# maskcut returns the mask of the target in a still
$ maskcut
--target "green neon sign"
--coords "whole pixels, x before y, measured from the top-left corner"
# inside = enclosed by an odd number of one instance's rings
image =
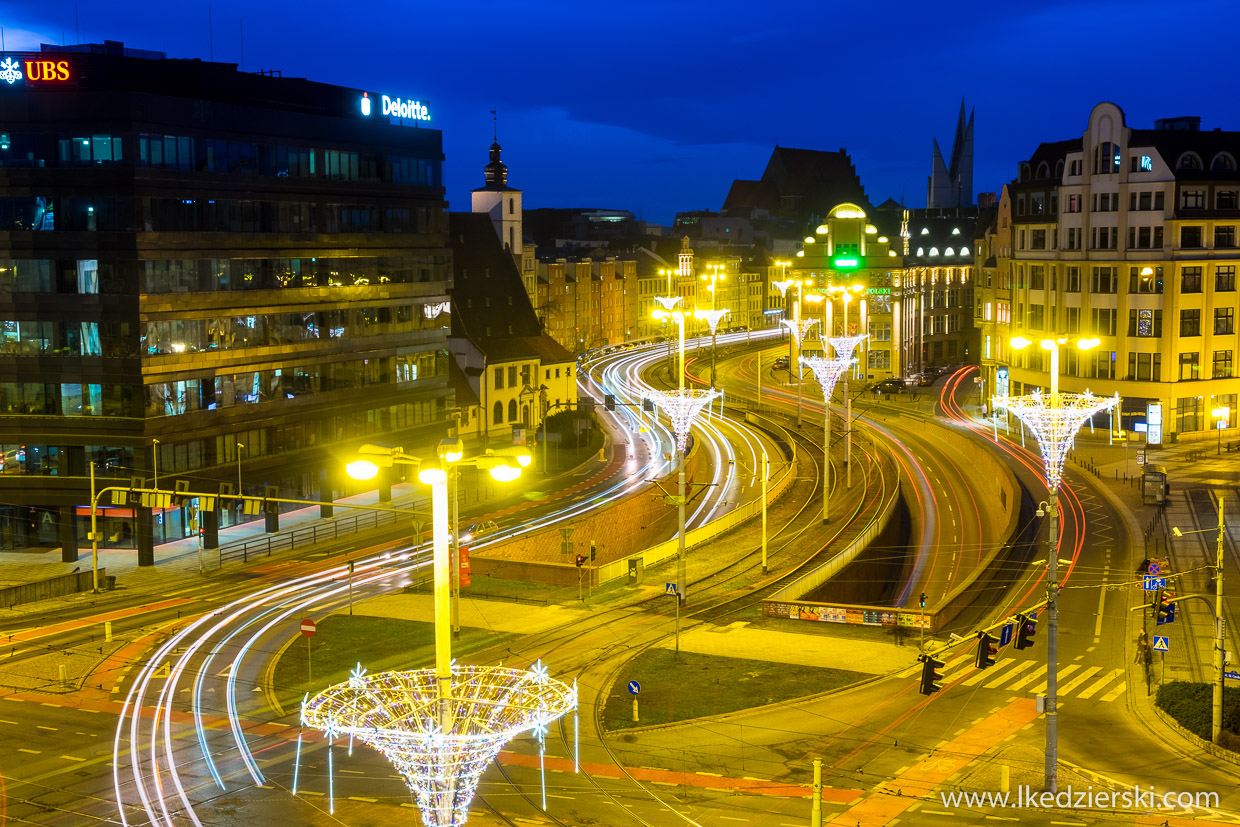
[[[856,269],[859,265],[859,259],[852,257],[842,257],[834,259],[833,264],[836,269]]]

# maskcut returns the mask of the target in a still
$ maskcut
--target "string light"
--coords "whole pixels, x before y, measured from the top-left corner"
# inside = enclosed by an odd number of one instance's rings
[[[868,334],[861,334],[859,335],[829,338],[830,343],[835,350],[837,357],[850,359],[857,346],[863,341],[868,338]]]
[[[1118,396],[1107,398],[1094,396],[1087,390],[1084,394],[1061,393],[1046,397],[1040,391],[1024,396],[991,398],[994,408],[1005,408],[1017,417],[1031,432],[1039,444],[1042,453],[1048,490],[1053,493],[1058,490],[1067,453],[1071,448],[1076,434],[1080,427],[1098,413],[1113,408],[1119,401]]]
[[[671,420],[678,450],[683,452],[687,444],[687,438],[694,420],[704,407],[721,393],[713,389],[691,389],[683,388],[669,391],[649,390],[644,392],[644,396],[654,402]]]
[[[781,323],[789,328],[796,339],[797,348],[800,348],[801,343],[808,334],[809,330],[818,323],[818,319],[811,317],[799,319],[799,324],[791,320],[783,320]]]
[[[463,824],[482,773],[507,741],[531,727],[545,736],[548,724],[577,707],[577,688],[550,678],[546,667],[537,662],[529,670],[452,664],[452,731],[439,731],[439,688],[435,669],[384,672],[371,675],[358,666],[347,681],[328,688],[303,705],[301,723],[322,730],[331,741],[347,733],[386,756],[412,791],[426,827],[446,827]]]
[[[730,309],[714,309],[710,310],[696,310],[695,315],[698,319],[703,319],[707,322],[711,334],[714,335],[719,322],[722,318],[730,313]]]
[[[811,370],[821,387],[825,403],[829,405],[837,382],[855,361],[849,357],[839,357],[832,359],[816,356],[802,356],[799,361]]]

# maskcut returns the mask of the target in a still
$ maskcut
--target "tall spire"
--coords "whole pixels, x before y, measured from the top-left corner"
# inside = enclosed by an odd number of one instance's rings
[[[505,187],[507,183],[507,167],[501,160],[502,149],[497,140],[491,146],[489,150],[490,163],[484,168],[485,186],[489,188],[498,187]]]

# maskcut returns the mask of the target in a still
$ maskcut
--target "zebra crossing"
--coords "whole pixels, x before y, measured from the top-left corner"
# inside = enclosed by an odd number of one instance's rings
[[[945,684],[955,683],[960,678],[958,686],[1042,695],[1047,689],[1047,665],[1036,660],[1010,657],[999,661],[987,670],[975,669],[972,656],[962,656],[948,661],[942,671]],[[1060,665],[1058,671],[1058,698],[1063,699],[1072,698],[1105,702],[1112,702],[1122,697],[1127,689],[1124,669],[1070,663]]]

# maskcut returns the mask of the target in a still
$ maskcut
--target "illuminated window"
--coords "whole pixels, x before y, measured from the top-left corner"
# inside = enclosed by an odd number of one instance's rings
[[[929,250],[929,255],[932,256],[937,256],[939,253],[937,247],[931,247]]]

